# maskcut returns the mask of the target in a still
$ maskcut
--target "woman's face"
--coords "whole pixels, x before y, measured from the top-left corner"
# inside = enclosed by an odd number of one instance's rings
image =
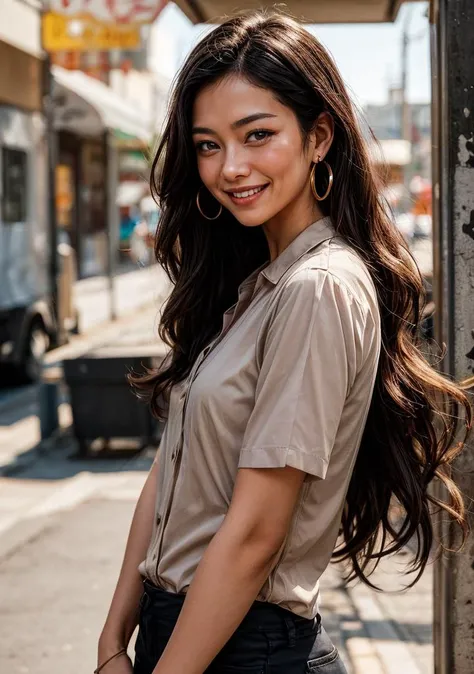
[[[311,165],[316,153],[316,136],[304,147],[301,131],[293,111],[276,100],[272,92],[256,86],[237,76],[230,76],[202,90],[196,98],[193,110],[193,139],[196,149],[199,174],[204,185],[221,204],[232,213],[241,224],[248,226],[256,226],[315,210],[316,205],[311,192],[309,180]]]

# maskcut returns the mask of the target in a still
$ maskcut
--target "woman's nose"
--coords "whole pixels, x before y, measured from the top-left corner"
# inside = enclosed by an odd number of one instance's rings
[[[225,181],[232,182],[241,177],[246,177],[250,175],[250,169],[248,161],[246,160],[245,153],[234,151],[228,151],[225,155],[222,169],[222,175]]]

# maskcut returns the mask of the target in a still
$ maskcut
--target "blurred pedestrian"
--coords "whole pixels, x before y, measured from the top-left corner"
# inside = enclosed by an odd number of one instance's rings
[[[129,205],[121,206],[119,210],[120,214],[120,224],[119,235],[120,249],[125,250],[129,248],[130,244],[130,240],[136,227],[139,222],[139,218],[135,209]]]
[[[117,587],[99,643],[99,661],[105,674],[133,671],[125,649],[138,622],[134,674],[344,673],[345,667],[323,628],[319,611],[319,578],[333,556],[350,562],[354,576],[368,583],[372,563],[414,539],[418,577],[425,569],[432,542],[429,484],[436,474],[450,490],[450,504],[439,503],[465,531],[466,521],[461,496],[448,471],[449,462],[462,446],[451,447],[460,407],[466,410],[465,426],[470,424],[470,406],[461,390],[430,367],[417,345],[423,282],[402,237],[389,218],[347,91],[330,56],[317,40],[293,20],[274,13],[260,12],[237,16],[216,28],[195,47],[177,78],[167,124],[156,158],[153,185],[163,211],[155,250],[175,285],[161,320],[160,333],[172,347],[160,370],[132,380],[138,393],[150,397],[154,411],[167,421],[159,450],[137,506]],[[401,520],[391,520],[391,502],[399,504]]]

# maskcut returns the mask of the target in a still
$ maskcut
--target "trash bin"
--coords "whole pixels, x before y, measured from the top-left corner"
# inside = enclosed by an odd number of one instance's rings
[[[130,371],[141,372],[146,367],[151,368],[157,366],[161,360],[150,354],[138,356],[127,352],[126,348],[114,349],[113,354],[106,355],[100,350],[75,359],[65,360],[63,364],[65,380],[69,388],[74,433],[79,445],[80,454],[87,454],[93,441],[100,438],[106,443],[113,438],[134,438],[140,441],[140,446],[144,447],[150,444],[157,444],[158,436],[158,423],[152,416],[148,406],[134,395],[126,376]]]

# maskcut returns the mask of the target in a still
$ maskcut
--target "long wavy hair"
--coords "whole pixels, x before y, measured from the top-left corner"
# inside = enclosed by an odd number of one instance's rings
[[[422,276],[383,203],[381,186],[372,165],[348,94],[334,62],[318,40],[292,19],[279,13],[260,11],[232,17],[207,34],[192,51],[175,81],[167,121],[153,164],[152,189],[161,206],[162,214],[155,245],[156,256],[174,286],[161,318],[159,335],[171,348],[162,369],[132,378],[137,394],[148,397],[157,416],[164,415],[162,401],[167,399],[172,386],[186,377],[200,351],[220,331],[223,312],[236,301],[238,286],[250,273],[269,259],[269,251],[262,228],[244,228],[225,208],[216,222],[205,221],[196,206],[196,195],[201,185],[191,131],[193,103],[201,89],[232,73],[270,91],[296,115],[304,143],[322,111],[330,112],[335,124],[334,140],[326,157],[336,177],[330,195],[320,206],[330,217],[338,234],[356,249],[368,267],[376,288],[381,316],[382,348],[371,406],[343,512],[340,541],[333,557],[351,562],[352,575],[371,585],[368,577],[380,559],[410,543],[416,547],[411,571],[417,572],[413,585],[424,570],[433,542],[432,507],[444,509],[460,527],[464,541],[468,528],[462,496],[451,476],[450,463],[461,450],[472,422],[470,405],[462,389],[431,367],[420,350],[419,329],[424,299]],[[435,477],[447,487],[445,501],[434,497],[428,487]],[[463,429],[462,440],[456,444],[459,431]]]

